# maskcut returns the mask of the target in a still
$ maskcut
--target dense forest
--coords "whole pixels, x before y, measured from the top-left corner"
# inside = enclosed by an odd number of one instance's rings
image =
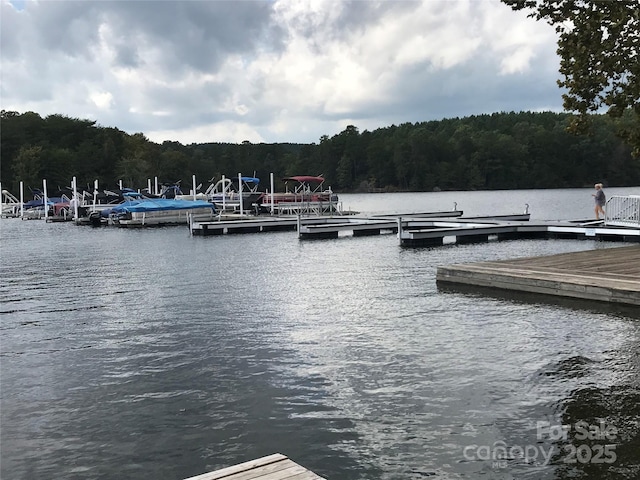
[[[640,185],[640,161],[631,157],[631,148],[616,136],[616,126],[607,115],[593,115],[591,135],[576,136],[565,131],[571,115],[546,112],[500,113],[417,123],[410,123],[362,132],[352,125],[333,137],[322,136],[317,144],[212,143],[184,145],[169,141],[159,144],[149,141],[142,133],[128,134],[116,128],[100,127],[96,122],[59,115],[50,115],[43,118],[38,113],[1,111],[1,156],[0,175],[3,188],[16,191],[21,180],[25,186],[40,187],[44,178],[52,188],[70,185],[72,176],[77,176],[78,186],[91,185],[96,178],[102,187],[115,187],[120,179],[126,187],[145,188],[148,179],[158,178],[162,183],[173,183],[179,180],[189,188],[193,174],[206,187],[210,179],[223,176],[255,175],[266,184],[272,171],[277,179],[292,175],[323,175],[335,191],[418,191],[581,187],[599,181],[612,186]]]

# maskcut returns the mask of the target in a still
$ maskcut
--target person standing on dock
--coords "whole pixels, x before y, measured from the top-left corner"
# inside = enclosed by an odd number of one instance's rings
[[[604,206],[606,202],[606,197],[602,189],[603,185],[602,183],[595,184],[596,193],[591,195],[595,198],[595,211],[596,219],[600,221],[600,214],[605,216]]]

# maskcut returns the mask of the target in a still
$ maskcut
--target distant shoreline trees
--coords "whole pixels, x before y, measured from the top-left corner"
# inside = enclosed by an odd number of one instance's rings
[[[79,188],[89,188],[97,178],[101,188],[114,188],[121,179],[126,187],[145,188],[149,179],[158,178],[160,182],[173,183],[180,180],[188,190],[193,174],[206,187],[209,180],[235,176],[239,172],[260,177],[265,185],[272,171],[277,179],[300,174],[323,175],[335,191],[352,192],[519,189],[526,188],[557,188],[590,186],[597,181],[616,186],[640,185],[640,163],[631,156],[631,146],[617,136],[617,125],[607,115],[590,115],[591,133],[585,136],[576,136],[566,132],[572,117],[565,113],[539,112],[507,112],[398,125],[362,132],[352,125],[333,137],[323,136],[317,144],[211,143],[184,145],[178,142],[153,143],[140,133],[131,135],[115,128],[99,127],[95,122],[58,115],[41,116],[33,112],[22,113],[2,111],[0,117],[2,135],[0,139],[0,179],[4,188],[15,192],[21,180],[26,186],[39,187],[45,177],[52,188],[68,186],[72,177],[76,175]]]

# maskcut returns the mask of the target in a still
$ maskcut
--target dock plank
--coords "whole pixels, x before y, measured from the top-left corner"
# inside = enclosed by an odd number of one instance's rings
[[[500,261],[463,264],[439,267],[436,276],[438,282],[474,285],[501,289],[522,291],[636,305],[640,305],[640,246],[630,246],[586,251],[538,257],[531,257]]]
[[[326,480],[298,464],[294,462],[284,455],[277,453],[271,455],[214,471],[185,479],[186,480],[297,480]]]

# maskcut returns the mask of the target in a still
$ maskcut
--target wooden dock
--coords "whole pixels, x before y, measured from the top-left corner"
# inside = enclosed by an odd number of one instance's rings
[[[325,480],[325,479],[297,464],[282,454],[277,453],[268,456],[211,472],[189,478],[184,480],[217,480],[221,479],[230,480],[251,480],[255,479],[264,480]]]
[[[640,306],[640,245],[603,249],[538,257],[524,258],[502,261],[473,263],[438,267],[436,279],[439,283],[461,284],[585,299]]]

